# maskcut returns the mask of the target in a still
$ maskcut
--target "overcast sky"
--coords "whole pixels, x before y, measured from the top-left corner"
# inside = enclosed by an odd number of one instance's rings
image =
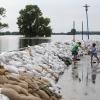
[[[38,5],[42,12],[44,17],[49,17],[51,20],[50,26],[52,27],[54,33],[55,32],[67,32],[71,30],[73,23],[74,20],[76,24],[75,23],[76,30],[81,31],[81,24],[83,19],[84,25],[84,30],[86,30],[86,17],[85,8],[83,6],[86,4],[90,5],[88,13],[89,15],[89,30],[92,31],[100,31],[100,10],[99,12],[100,6],[100,0],[0,0],[0,7],[4,7],[7,10],[6,15],[7,17],[2,20],[9,24],[9,28],[4,31],[18,31],[18,27],[16,23],[17,21],[17,17],[19,16],[19,12],[20,10],[25,8],[25,5],[32,4]]]

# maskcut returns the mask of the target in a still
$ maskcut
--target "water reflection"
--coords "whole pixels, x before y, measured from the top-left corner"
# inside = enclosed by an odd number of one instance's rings
[[[72,76],[73,80],[77,80],[78,78],[78,68],[76,64],[73,64],[72,71]]]
[[[40,37],[36,38],[25,38],[21,36],[16,36],[12,35],[14,36],[11,35],[9,36],[0,36],[0,53],[3,52],[8,51],[19,50],[21,48],[27,47],[29,44],[31,46],[36,45],[42,43],[44,43],[51,42],[51,38],[38,38]]]
[[[92,83],[95,84],[96,77],[96,73],[94,72],[92,72]]]
[[[92,79],[92,83],[95,84],[96,82],[96,75],[99,63],[95,64],[92,64],[91,69],[92,67],[91,79]]]
[[[31,38],[25,39],[26,38],[22,39],[24,38],[20,39],[19,44],[19,48],[27,47],[29,44],[31,46],[40,44],[41,43],[46,43],[52,41],[49,39],[45,39],[47,38],[43,39],[39,38],[41,39],[33,39]]]
[[[76,63],[74,63],[72,67],[72,76],[73,80],[79,80],[77,81],[81,82],[81,78],[79,77],[79,73],[78,64]]]

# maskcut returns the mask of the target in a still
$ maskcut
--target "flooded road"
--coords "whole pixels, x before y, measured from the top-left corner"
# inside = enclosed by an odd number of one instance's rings
[[[100,62],[99,64],[97,63],[93,63],[93,67],[91,69],[90,58],[90,57],[86,55],[80,58],[82,59],[75,64],[76,65],[72,64],[68,69],[67,68],[64,74],[61,78],[58,83],[59,87],[60,85],[62,89],[61,88],[61,93],[63,96],[62,100],[100,100]]]

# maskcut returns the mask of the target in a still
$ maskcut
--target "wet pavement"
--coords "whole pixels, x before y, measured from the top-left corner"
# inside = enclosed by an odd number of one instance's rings
[[[63,95],[62,100],[100,100],[100,62],[99,64],[97,63],[93,63],[93,67],[91,67],[90,58],[88,55],[86,55],[80,58],[82,59],[75,64],[76,65],[72,64],[73,65],[69,66],[69,68],[65,70],[65,73],[61,77],[58,83],[59,87],[60,85],[62,89],[61,90],[61,94]]]

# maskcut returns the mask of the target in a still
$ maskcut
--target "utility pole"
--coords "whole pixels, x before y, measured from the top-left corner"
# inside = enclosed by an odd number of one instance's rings
[[[73,29],[75,29],[75,21],[73,21]]]
[[[88,19],[88,7],[91,7],[89,6],[86,4],[84,4],[86,5],[82,7],[85,7],[86,14],[87,26],[88,39],[89,39],[89,32]]]
[[[82,41],[83,39],[83,20],[82,22]]]
[[[75,21],[73,21],[73,30],[72,28],[73,32],[72,30],[73,36],[73,42],[75,42],[75,36],[76,32],[75,27]]]

